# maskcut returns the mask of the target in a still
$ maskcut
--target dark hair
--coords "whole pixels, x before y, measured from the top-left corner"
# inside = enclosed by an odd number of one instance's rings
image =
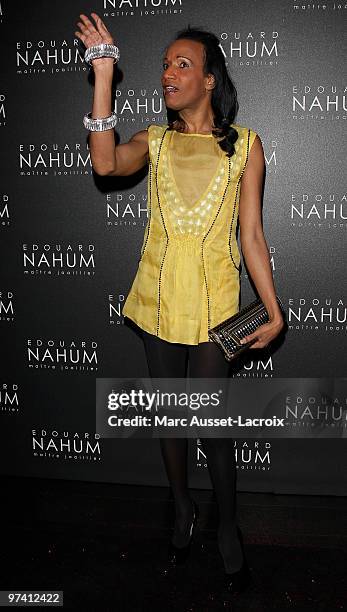
[[[204,50],[204,75],[213,74],[215,78],[215,86],[212,91],[211,104],[214,116],[214,128],[211,133],[216,137],[221,138],[218,143],[222,150],[225,151],[228,157],[232,156],[235,151],[234,144],[238,137],[238,132],[229,124],[233,123],[238,111],[239,107],[236,88],[227,70],[224,57],[217,36],[212,33],[199,28],[193,28],[188,25],[188,28],[178,32],[173,42],[180,39],[187,39],[196,41],[202,43]],[[173,125],[175,122],[184,127],[184,121],[179,115],[179,111],[167,108],[167,114],[169,129],[174,129]]]

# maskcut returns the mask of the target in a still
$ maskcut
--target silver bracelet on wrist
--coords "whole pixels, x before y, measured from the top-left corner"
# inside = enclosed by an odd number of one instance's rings
[[[92,118],[90,112],[85,115],[83,119],[83,123],[85,128],[91,131],[103,131],[108,130],[114,128],[117,123],[117,117],[114,111],[113,111],[110,116],[103,118]]]
[[[118,47],[114,45],[106,43],[100,43],[100,44],[92,46],[86,49],[84,56],[84,61],[92,67],[92,60],[102,57],[114,57],[114,63],[118,62],[120,57],[120,53]]]

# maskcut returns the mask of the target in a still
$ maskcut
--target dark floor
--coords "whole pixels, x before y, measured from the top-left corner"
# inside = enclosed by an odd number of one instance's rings
[[[211,491],[191,490],[200,508],[200,516],[190,558],[182,568],[168,571],[165,556],[173,519],[173,507],[168,488],[146,487],[72,481],[1,477],[2,546],[1,590],[64,590],[64,608],[85,611],[156,611],[199,612],[223,610],[267,612],[271,610],[330,611],[347,609],[347,512],[347,498],[243,493],[238,493],[238,522],[243,532],[245,547],[254,582],[247,592],[233,598],[222,594],[223,563],[217,549],[216,536],[217,512]]]

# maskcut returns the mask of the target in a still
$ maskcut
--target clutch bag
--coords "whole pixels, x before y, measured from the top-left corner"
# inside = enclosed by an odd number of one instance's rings
[[[243,308],[237,313],[207,331],[209,338],[217,344],[223,352],[226,359],[230,361],[236,358],[253,344],[257,341],[255,339],[243,344],[239,343],[244,337],[256,331],[256,329],[265,323],[269,322],[269,317],[266,309],[261,299],[258,298]],[[280,298],[276,295],[277,302],[283,312],[283,306]]]

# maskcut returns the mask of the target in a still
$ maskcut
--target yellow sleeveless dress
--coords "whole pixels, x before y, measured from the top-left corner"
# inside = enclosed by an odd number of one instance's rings
[[[194,345],[209,341],[208,330],[239,311],[240,257],[236,235],[241,180],[256,133],[252,129],[233,124],[239,135],[235,145],[235,154],[229,159],[213,135],[185,134],[168,129],[168,125],[152,125],[148,127],[149,151],[148,197],[147,204],[148,220],[145,230],[137,272],[122,310],[123,315],[133,320],[140,328],[168,342]]]

